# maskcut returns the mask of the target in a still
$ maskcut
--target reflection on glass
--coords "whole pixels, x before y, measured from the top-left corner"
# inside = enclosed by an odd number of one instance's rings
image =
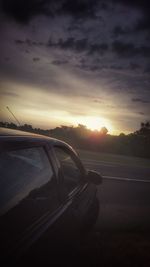
[[[51,181],[53,174],[49,161],[47,157],[43,148],[39,147],[40,148],[31,148],[14,151],[4,152],[0,154],[0,186],[1,190],[0,199],[0,206],[1,214],[6,212],[11,208],[15,206],[23,199],[29,195],[31,191],[37,189]]]

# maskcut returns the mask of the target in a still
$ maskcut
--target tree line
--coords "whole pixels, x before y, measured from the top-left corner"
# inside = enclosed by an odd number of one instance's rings
[[[76,127],[72,126],[63,126],[57,127],[53,129],[47,129],[47,130],[39,128],[33,128],[33,126],[29,124],[25,124],[19,126],[14,123],[0,122],[0,127],[4,127],[14,129],[35,133],[45,135],[51,137],[57,138],[66,142],[78,149],[92,150],[92,151],[109,153],[125,155],[141,157],[150,158],[150,121],[145,122],[141,122],[140,129],[134,132],[127,135],[123,133],[117,136],[112,135],[108,134],[108,130],[104,127],[99,131],[93,131],[89,129],[84,125],[80,124]]]

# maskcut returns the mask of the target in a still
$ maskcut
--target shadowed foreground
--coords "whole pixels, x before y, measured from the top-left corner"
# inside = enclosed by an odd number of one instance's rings
[[[139,162],[137,165],[137,158],[126,158],[126,163],[124,158],[120,158],[119,160],[113,160],[112,157],[110,163],[108,158],[103,162],[98,159],[98,153],[95,159],[96,163],[93,159],[93,155],[91,161],[89,160],[90,156],[85,160],[86,166],[101,172],[104,175],[119,178],[125,177],[133,180],[131,181],[125,180],[103,179],[103,183],[99,188],[98,195],[101,206],[100,214],[94,229],[84,240],[80,248],[80,252],[78,255],[78,259],[79,263],[86,264],[86,266],[134,266],[148,266],[150,261],[150,182],[150,166],[147,161]],[[85,153],[81,156],[85,159]]]
[[[125,230],[103,230],[102,228],[100,232],[93,231],[87,238],[80,250],[79,263],[85,264],[91,266],[95,265],[102,266],[148,266],[150,260],[150,256],[149,252],[150,248],[150,234],[146,231],[141,232],[137,229],[133,230],[123,229]]]

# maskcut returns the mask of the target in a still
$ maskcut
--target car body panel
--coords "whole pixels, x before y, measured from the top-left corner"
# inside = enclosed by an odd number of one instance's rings
[[[53,138],[17,131],[0,129],[0,151],[9,151],[14,149],[19,150],[25,148],[34,148],[43,147],[52,167],[55,181],[55,187],[57,194],[57,203],[52,210],[47,205],[46,199],[42,200],[29,198],[26,202],[28,202],[26,207],[25,201],[21,205],[25,205],[19,207],[17,213],[15,208],[13,209],[5,215],[5,219],[2,219],[0,223],[3,240],[1,243],[1,251],[3,251],[4,259],[8,258],[8,254],[12,258],[19,258],[31,247],[44,237],[48,237],[55,248],[54,243],[55,241],[57,247],[58,242],[63,243],[69,242],[72,240],[78,239],[81,230],[83,226],[84,220],[89,212],[92,203],[96,197],[96,186],[86,181],[84,175],[86,171],[78,157],[77,153],[66,143]],[[83,178],[77,187],[67,195],[64,189],[63,180],[59,172],[60,166],[55,153],[54,147],[58,146],[68,150],[72,154],[83,174]],[[24,228],[19,226],[24,224]],[[37,216],[30,216],[35,214]],[[26,218],[28,219],[26,223]]]

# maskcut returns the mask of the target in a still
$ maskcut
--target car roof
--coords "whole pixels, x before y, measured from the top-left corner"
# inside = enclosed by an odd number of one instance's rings
[[[30,140],[35,141],[33,140],[40,141],[48,141],[49,144],[54,145],[58,145],[70,147],[68,144],[62,141],[51,137],[38,134],[27,132],[19,130],[15,130],[13,129],[0,127],[0,140],[5,139],[10,140],[14,139],[21,140]]]
[[[27,132],[19,130],[15,130],[13,129],[0,127],[0,136],[27,136],[36,135],[28,132]]]

